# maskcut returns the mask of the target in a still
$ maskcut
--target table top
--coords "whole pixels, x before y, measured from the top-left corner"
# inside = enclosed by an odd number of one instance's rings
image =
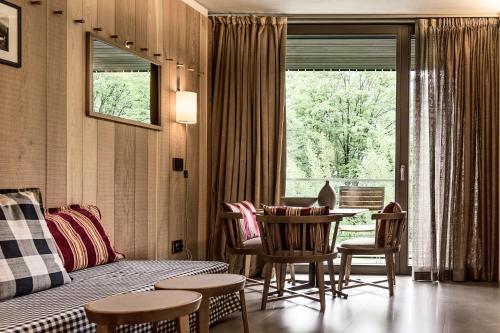
[[[245,276],[234,274],[203,274],[201,275],[196,275],[172,278],[163,280],[155,284],[155,289],[178,290],[190,290],[198,292],[205,296],[209,295],[211,296],[227,294],[231,292],[239,291],[244,287],[246,280]]]
[[[160,291],[134,292],[123,294],[115,295],[100,299],[85,305],[85,310],[90,320],[94,322],[115,325],[129,323],[136,323],[172,319],[194,312],[198,309],[202,298],[202,294],[191,291],[173,290],[165,291]]]
[[[370,211],[366,208],[336,208],[330,211],[331,214],[339,214],[343,216],[344,217],[352,217],[359,214]]]

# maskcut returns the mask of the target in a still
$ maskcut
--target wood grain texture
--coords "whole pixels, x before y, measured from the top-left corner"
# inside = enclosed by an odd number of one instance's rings
[[[141,49],[148,48],[148,10],[149,0],[140,0],[135,2],[135,37],[134,41],[136,42],[136,50],[143,52]],[[148,50],[144,53],[149,54]]]
[[[97,195],[97,205],[100,209],[102,217],[102,222],[104,227],[107,232],[112,244],[114,244],[115,206],[115,124],[112,122],[102,121],[98,121],[98,131],[97,135],[98,139],[97,152],[98,160]]]
[[[159,147],[159,138],[161,137],[161,133],[149,131],[148,134],[148,209],[148,241],[147,239],[148,247],[148,259],[157,260],[158,218],[158,210],[159,206],[158,204],[159,178],[160,167],[159,164],[159,156],[160,152]]]
[[[162,54],[156,58],[162,61],[165,56],[162,52],[163,52],[163,40],[162,36],[163,28],[163,21],[162,17],[163,13],[163,2],[160,0],[148,0],[147,23],[147,42],[148,52],[150,56],[154,56],[154,54]]]
[[[47,9],[47,104],[46,108],[47,116],[47,125],[46,129],[47,145],[47,174],[46,178],[47,186],[45,200],[44,204],[48,207],[56,207],[66,204],[67,192],[67,179],[66,175],[67,169],[67,125],[66,72],[59,69],[67,66],[67,57],[66,42],[67,38],[66,19],[67,6],[65,0],[51,0]],[[64,15],[53,15],[52,10],[62,10]]]
[[[148,220],[148,203],[149,199],[148,196],[149,192],[148,189],[149,184],[148,179],[149,162],[148,157],[149,142],[148,135],[148,130],[140,128],[135,128],[135,187],[134,191],[135,195],[134,228],[135,226],[134,236],[135,250],[134,259],[148,259],[148,238],[149,234],[148,229],[149,225]]]
[[[116,29],[116,33],[119,35],[118,40],[123,43],[126,41],[131,41],[135,43],[135,23],[136,25],[135,16],[135,6],[136,0],[119,0],[119,3],[116,3],[115,9],[116,17],[115,21]],[[134,49],[136,48],[135,44],[129,48]]]
[[[68,89],[67,90],[67,161],[67,203],[81,203],[83,200],[83,127],[84,105],[84,91],[83,87],[84,73],[84,34],[83,26],[73,21],[83,17],[83,13],[82,0],[76,0],[68,2],[67,32],[68,36],[67,43],[67,59],[68,63],[67,78]]]
[[[208,86],[207,78],[208,66],[208,18],[204,16],[200,16],[200,28],[199,71],[201,72],[199,76],[199,99],[198,126],[199,134],[198,138],[199,146],[198,160],[199,170],[198,183],[199,181],[197,232],[198,248],[197,260],[207,260],[208,234],[210,199],[210,193],[209,180],[210,170],[208,164],[208,157],[209,141],[208,130],[209,126],[208,115],[208,100],[207,96]]]
[[[100,33],[107,37],[115,34],[115,0],[98,0],[98,7],[97,12],[98,18],[97,25],[104,30]]]
[[[136,151],[135,128],[130,126],[116,123],[115,126],[115,224],[114,222],[115,245],[116,249],[124,254],[129,258],[135,258],[135,171]]]
[[[203,46],[208,21],[180,0],[47,0],[34,7],[20,0],[10,0],[23,7],[23,67],[0,66],[0,134],[2,159],[0,159],[0,187],[38,186],[42,189],[46,206],[58,206],[73,203],[95,203],[101,210],[103,224],[111,240],[129,259],[142,258],[186,258],[186,253],[170,256],[170,240],[184,239],[196,258],[204,258],[206,245],[206,222],[197,222],[207,217],[206,152],[207,147],[206,80],[196,72],[181,71],[181,88],[200,92],[199,124],[189,127],[187,136],[183,125],[175,123],[176,62],[184,63],[190,67],[201,68],[207,48]],[[130,39],[135,42],[134,48],[147,47],[149,56],[162,53],[157,59],[162,62],[161,109],[164,126],[162,132],[86,117],[84,111],[84,30],[103,29],[97,33],[105,38],[118,33],[120,43]],[[189,197],[185,192],[186,181],[181,172],[172,172],[172,157],[185,158],[190,175],[188,179]],[[85,19],[85,24],[74,23],[75,19]],[[54,15],[53,10],[62,10],[62,15]],[[186,226],[186,206],[189,210]],[[189,145],[186,153],[186,137]]]

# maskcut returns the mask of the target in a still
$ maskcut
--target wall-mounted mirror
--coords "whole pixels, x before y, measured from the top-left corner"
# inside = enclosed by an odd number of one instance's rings
[[[87,91],[86,110],[88,116],[106,119],[154,129],[161,129],[160,116],[160,64],[145,56],[129,49],[115,45],[100,38],[94,34],[87,32],[87,51],[86,64],[87,70],[86,87]]]

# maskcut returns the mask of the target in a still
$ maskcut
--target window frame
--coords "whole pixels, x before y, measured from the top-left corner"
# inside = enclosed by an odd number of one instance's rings
[[[159,131],[162,131],[161,112],[161,63],[155,59],[148,56],[127,48],[110,40],[104,38],[92,32],[86,32],[86,36],[85,83],[85,113],[89,117],[111,121]],[[93,110],[93,40],[98,40],[102,42],[150,62],[151,66],[150,101],[150,115],[151,123],[147,123],[97,112]]]

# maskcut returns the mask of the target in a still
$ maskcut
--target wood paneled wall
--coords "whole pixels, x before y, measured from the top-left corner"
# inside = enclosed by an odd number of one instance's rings
[[[206,255],[207,227],[207,166],[207,83],[206,79],[208,22],[207,17],[179,0],[42,0],[40,5],[30,5],[28,1],[14,0],[13,2],[23,7],[23,65],[21,69],[0,65],[0,152],[0,188],[28,186],[36,186],[42,189],[47,207],[74,203],[97,204],[102,212],[104,225],[117,249],[130,258],[186,258],[186,252],[176,255],[170,253],[171,240],[183,239],[194,258],[204,259]],[[133,48],[149,55],[162,54],[156,58],[162,63],[162,97],[161,106],[163,131],[157,131],[86,117],[84,110],[84,79],[85,31],[95,31],[105,39],[118,34],[117,42],[133,41]],[[199,123],[186,127],[174,122],[177,63],[185,66],[180,70],[181,88],[199,92]],[[189,178],[185,179],[182,172],[172,172],[172,157],[185,158],[186,167],[189,171]],[[57,10],[63,10],[63,15],[53,14]],[[81,24],[74,20],[85,20]]]

